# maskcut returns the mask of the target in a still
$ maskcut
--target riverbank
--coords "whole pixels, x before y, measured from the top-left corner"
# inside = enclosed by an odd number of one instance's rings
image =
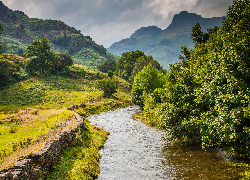
[[[20,157],[25,157],[38,150],[51,139],[61,132],[66,123],[77,113],[81,115],[84,118],[90,115],[105,111],[112,110],[116,108],[128,106],[131,102],[129,90],[130,85],[123,80],[116,77],[113,77],[119,81],[118,92],[109,98],[103,97],[103,92],[95,88],[95,81],[102,78],[107,77],[107,74],[94,71],[85,67],[77,65],[78,71],[84,71],[83,76],[78,76],[75,78],[68,78],[57,76],[34,77],[29,79],[24,80],[0,90],[0,163],[1,169],[8,169],[14,166]],[[72,111],[71,107],[75,107],[74,111]]]
[[[101,172],[98,178],[101,179],[131,179],[131,177],[138,180],[143,179],[243,179],[247,179],[247,176],[243,176],[249,167],[243,167],[227,160],[216,152],[210,149],[202,149],[201,147],[185,143],[181,143],[178,141],[170,141],[166,132],[145,124],[138,119],[132,118],[133,114],[139,113],[140,108],[136,106],[132,106],[130,107],[124,108],[91,116],[88,119],[96,126],[101,127],[110,132],[110,135],[105,144],[105,148],[101,150],[102,159],[100,161]]]
[[[187,139],[181,140],[175,140],[169,139],[174,142],[173,143],[173,149],[175,149],[175,151],[171,150],[175,155],[176,156],[180,156],[182,159],[178,160],[180,162],[184,162],[187,167],[187,163],[183,159],[186,159],[190,164],[195,163],[197,164],[197,160],[193,159],[188,159],[190,158],[186,155],[189,154],[193,157],[195,156],[199,156],[199,159],[203,159],[204,162],[200,162],[202,163],[195,169],[198,171],[205,171],[206,167],[215,168],[216,172],[216,166],[220,166],[222,165],[217,165],[215,164],[219,162],[216,160],[220,160],[219,164],[220,163],[225,164],[221,166],[224,167],[228,168],[229,172],[226,172],[226,169],[220,168],[220,171],[225,173],[228,174],[228,173],[233,175],[234,179],[239,179],[241,180],[250,179],[250,170],[249,159],[242,158],[233,156],[230,153],[217,148],[212,148],[202,149],[202,147],[198,144],[191,141],[185,140]],[[165,123],[160,121],[155,118],[151,118],[147,115],[146,115],[142,112],[141,112],[134,115],[133,114],[133,118],[140,119],[140,120],[148,125],[155,127],[159,129],[163,129],[165,130],[162,125]],[[204,156],[205,153],[209,154],[209,153],[214,155],[209,158],[213,159],[215,159],[211,161],[211,164],[205,164],[207,161],[206,156]],[[169,159],[171,156],[167,155]],[[181,152],[187,152],[185,153],[179,153]],[[208,170],[206,171],[210,171],[212,170]],[[216,178],[216,176],[213,177]],[[175,153],[178,152],[177,154]],[[184,165],[183,163],[182,166]]]

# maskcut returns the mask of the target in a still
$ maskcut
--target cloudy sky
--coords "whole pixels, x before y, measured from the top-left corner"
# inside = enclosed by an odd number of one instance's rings
[[[154,25],[164,29],[170,24],[174,15],[180,13],[180,11],[187,11],[191,13],[196,13],[206,18],[225,16],[229,6],[233,4],[233,0],[2,0],[3,3],[11,9],[23,11],[27,15],[32,18],[60,20],[82,32],[83,35],[89,35],[97,43],[107,48],[113,43],[129,37],[139,28]]]

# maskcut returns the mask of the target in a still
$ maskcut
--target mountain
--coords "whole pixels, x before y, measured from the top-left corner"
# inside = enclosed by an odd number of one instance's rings
[[[46,37],[50,40],[52,49],[56,51],[64,50],[69,52],[74,58],[75,63],[93,67],[94,69],[101,63],[106,60],[116,59],[117,57],[107,52],[107,50],[102,46],[97,44],[88,36],[82,35],[80,31],[74,28],[67,25],[63,22],[55,20],[46,20],[34,18],[30,18],[25,14],[21,11],[14,11],[10,9],[6,6],[0,0],[0,23],[3,27],[4,31],[2,35],[2,52],[12,54],[19,54],[24,52],[28,44],[29,44],[34,40],[36,40],[42,37]]]
[[[120,55],[125,52],[139,50],[143,51],[147,55],[152,55],[155,60],[159,61],[161,65],[165,68],[167,68],[168,64],[172,64],[178,61],[178,57],[181,51],[181,46],[186,46],[193,49],[194,45],[190,38],[193,26],[199,22],[204,32],[207,28],[212,28],[215,26],[221,27],[222,25],[223,17],[204,18],[194,13],[189,13],[185,10],[174,16],[171,24],[167,28],[163,30],[155,26],[143,27],[139,29],[128,38],[115,43],[110,46],[107,50],[113,54]]]

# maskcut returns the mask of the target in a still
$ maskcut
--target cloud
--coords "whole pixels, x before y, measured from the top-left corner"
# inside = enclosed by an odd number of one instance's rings
[[[5,5],[14,10],[21,10],[30,17],[35,18],[60,20],[71,26],[72,26],[79,30],[85,35],[90,35],[95,42],[108,48],[113,43],[129,37],[134,32],[141,27],[155,25],[163,29],[167,28],[171,22],[174,15],[179,13],[181,11],[187,11],[191,13],[196,13],[205,17],[214,17],[225,16],[229,5],[233,4],[233,0],[155,0],[79,0],[13,0],[2,0]]]
[[[228,7],[232,5],[233,4],[233,0],[208,0],[210,1],[204,0],[197,0],[196,4],[190,10],[200,15],[205,18],[217,17],[226,16],[226,12],[228,11]]]

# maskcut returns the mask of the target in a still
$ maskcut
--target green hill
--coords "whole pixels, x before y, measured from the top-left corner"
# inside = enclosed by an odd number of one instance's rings
[[[167,68],[168,64],[172,64],[178,61],[178,56],[181,51],[181,46],[186,46],[192,49],[194,45],[190,39],[192,28],[196,23],[200,23],[203,30],[216,26],[221,27],[223,19],[223,17],[208,18],[204,18],[199,15],[193,13],[189,13],[185,11],[183,11],[174,16],[171,24],[164,30],[161,29],[155,26],[143,27],[137,30],[130,38],[124,39],[119,42],[115,43],[108,48],[108,52],[118,55],[120,55],[125,52],[139,50],[145,52],[146,55],[152,55],[155,60],[159,61],[161,65]]]
[[[0,24],[3,26],[4,30],[2,38],[2,52],[10,54],[22,54],[25,50],[27,45],[31,43],[34,40],[44,37],[48,38],[51,42],[52,50],[58,51],[63,50],[67,51],[74,56],[74,61],[75,63],[95,68],[101,63],[106,60],[113,60],[117,57],[107,52],[107,50],[102,46],[97,44],[88,36],[82,35],[80,31],[74,28],[67,25],[63,22],[55,20],[46,20],[34,18],[30,18],[21,11],[15,11],[11,10],[0,1]]]

